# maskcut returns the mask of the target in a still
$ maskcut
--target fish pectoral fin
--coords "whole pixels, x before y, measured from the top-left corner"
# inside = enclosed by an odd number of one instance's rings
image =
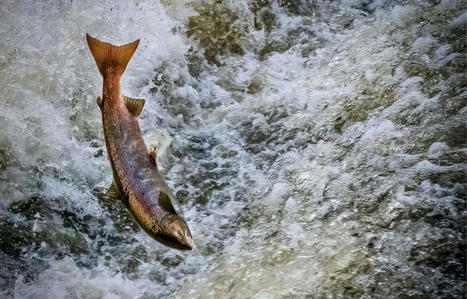
[[[161,191],[159,193],[158,202],[161,208],[168,212],[175,214],[176,214],[175,208],[173,206],[169,196],[165,192]]]
[[[145,100],[143,99],[136,99],[124,96],[125,104],[128,110],[133,116],[138,117],[141,113],[145,103]]]
[[[116,199],[118,199],[120,198],[118,190],[117,190],[115,182],[113,182],[107,191],[105,195],[108,197]]]

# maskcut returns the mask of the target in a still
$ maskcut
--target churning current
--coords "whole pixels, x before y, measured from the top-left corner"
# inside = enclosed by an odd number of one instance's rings
[[[0,11],[0,298],[459,298],[465,297],[466,141],[466,3],[462,0],[340,0],[269,0],[51,1],[1,0]],[[102,81],[85,41],[85,33],[115,44],[124,44],[139,38],[141,42],[122,79],[122,95],[147,99],[140,122],[148,148],[157,148],[158,166],[178,200],[192,232],[196,250],[185,253],[162,246],[145,234],[131,217],[122,203],[103,197],[112,180],[96,98],[101,94]]]

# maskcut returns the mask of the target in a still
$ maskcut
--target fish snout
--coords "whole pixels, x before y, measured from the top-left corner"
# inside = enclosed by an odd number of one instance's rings
[[[163,227],[164,235],[167,237],[164,243],[169,246],[181,250],[192,250],[194,246],[192,236],[189,228],[187,224],[183,218],[178,215],[173,215],[166,216],[168,221],[162,221],[168,223],[168,225]]]
[[[184,250],[192,250],[194,245],[191,233],[187,225],[186,224],[181,227],[177,227],[177,229],[175,229],[173,233],[175,238],[182,246]]]
[[[184,230],[183,233],[179,239],[179,242],[186,246],[186,247],[190,249],[187,250],[192,250],[194,246],[193,240],[191,234],[192,233],[188,230]]]

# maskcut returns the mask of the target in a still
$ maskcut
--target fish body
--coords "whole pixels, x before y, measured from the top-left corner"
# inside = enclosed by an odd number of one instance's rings
[[[149,152],[143,138],[138,119],[144,105],[144,100],[122,96],[120,92],[120,79],[128,63],[139,44],[139,40],[123,46],[116,46],[97,40],[86,34],[86,39],[103,79],[103,91],[102,98],[97,98],[97,103],[101,110],[106,147],[113,174],[114,181],[107,194],[112,197],[121,199],[144,230],[152,237],[158,241],[170,247],[182,250],[191,250],[193,246],[191,233],[186,222],[182,216],[175,198],[164,179],[158,171],[155,152]]]

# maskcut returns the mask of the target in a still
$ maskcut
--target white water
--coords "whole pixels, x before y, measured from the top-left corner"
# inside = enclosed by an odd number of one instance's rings
[[[170,295],[176,298],[343,298],[465,297],[465,62],[465,4],[461,1],[421,2],[345,1],[341,3],[286,1],[228,1],[212,4],[194,1],[143,1],[65,2],[1,2],[0,100],[1,287],[3,296],[21,298],[154,298]],[[141,37],[141,43],[122,80],[124,94],[148,100],[140,121],[149,147],[157,146],[160,167],[179,198],[197,247],[192,253],[181,253],[161,246],[137,228],[120,203],[108,203],[98,195],[110,184],[111,176],[102,135],[100,115],[95,99],[101,90],[101,79],[84,40],[85,33],[119,45]],[[218,54],[213,61],[210,51]]]

